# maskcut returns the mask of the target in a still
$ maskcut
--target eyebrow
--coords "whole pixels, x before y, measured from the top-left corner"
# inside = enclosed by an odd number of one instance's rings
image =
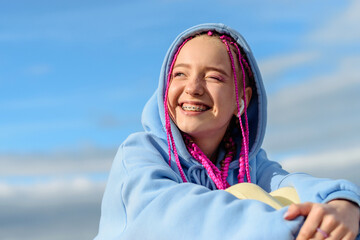
[[[175,67],[172,68],[181,67],[190,68],[191,67],[190,64],[180,63],[173,66]]]
[[[224,75],[228,77],[230,76],[223,70],[219,68],[215,67],[207,67],[204,69],[209,70],[215,71],[219,72]],[[173,68],[182,67],[187,68],[191,68],[191,65],[190,64],[182,63],[178,63],[180,64],[176,64]]]

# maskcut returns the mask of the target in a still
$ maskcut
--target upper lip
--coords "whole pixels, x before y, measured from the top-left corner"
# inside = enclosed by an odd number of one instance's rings
[[[203,105],[207,107],[207,108],[211,108],[210,107],[208,104],[198,101],[182,101],[178,103],[180,104],[178,105],[182,106],[183,104],[198,105]]]

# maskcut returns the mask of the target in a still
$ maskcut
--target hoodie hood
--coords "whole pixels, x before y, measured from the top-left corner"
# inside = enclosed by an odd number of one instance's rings
[[[165,95],[167,79],[172,61],[180,45],[188,38],[200,33],[212,31],[227,35],[233,38],[236,42],[243,50],[248,59],[250,67],[254,75],[255,85],[250,103],[247,109],[249,128],[249,159],[252,159],[259,151],[263,141],[266,126],[267,104],[266,96],[260,72],[254,57],[249,46],[243,37],[238,32],[223,24],[201,24],[188,29],[178,35],[168,50],[161,69],[158,88],[145,106],[142,115],[142,124],[146,132],[153,134],[166,141],[165,117],[164,112],[164,95]],[[185,160],[190,160],[192,156],[188,153],[180,132],[174,123],[171,120],[171,127],[176,146],[179,156]]]

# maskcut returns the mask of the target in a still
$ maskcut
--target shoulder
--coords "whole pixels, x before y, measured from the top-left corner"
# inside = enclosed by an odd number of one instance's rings
[[[120,145],[119,152],[122,152],[123,156],[131,157],[132,156],[137,156],[142,155],[140,156],[148,155],[155,156],[153,155],[162,156],[167,156],[168,152],[168,147],[166,139],[160,138],[153,134],[146,132],[138,132],[128,136],[128,138]]]
[[[263,164],[268,164],[273,162],[274,161],[270,161],[265,150],[261,148],[255,153],[253,153],[253,157],[250,160],[250,162],[252,162],[258,166],[262,165]]]
[[[161,138],[151,133],[147,132],[137,132],[128,136],[125,140],[121,145],[120,147],[124,148],[135,147],[140,147],[148,149],[156,148],[157,149],[162,148],[167,146],[167,144],[166,139]]]
[[[149,133],[143,132],[138,132],[130,135],[120,146],[113,162],[110,174],[110,179],[118,179],[114,182],[132,181],[137,182],[141,179],[146,179],[148,180],[162,178],[172,179],[177,182],[181,182],[181,178],[173,168],[176,168],[176,164],[168,165],[168,149],[166,140]]]
[[[117,162],[128,171],[132,169],[156,164],[157,165],[167,165],[167,156],[168,152],[166,139],[160,138],[150,133],[144,132],[140,132],[129,135],[127,138],[120,146],[116,155],[114,162],[115,165]]]
[[[264,165],[262,164],[269,165],[274,165],[274,164],[280,167],[281,167],[280,163],[275,160],[271,160],[269,159],[267,154],[265,150],[261,148],[256,154],[254,158],[254,162],[255,160],[258,165]]]

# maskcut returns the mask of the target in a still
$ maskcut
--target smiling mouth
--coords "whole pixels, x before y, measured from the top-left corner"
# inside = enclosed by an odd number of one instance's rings
[[[193,104],[189,104],[183,103],[185,104],[182,104],[181,108],[186,111],[198,112],[202,112],[208,110],[209,108],[208,106],[204,105]]]

